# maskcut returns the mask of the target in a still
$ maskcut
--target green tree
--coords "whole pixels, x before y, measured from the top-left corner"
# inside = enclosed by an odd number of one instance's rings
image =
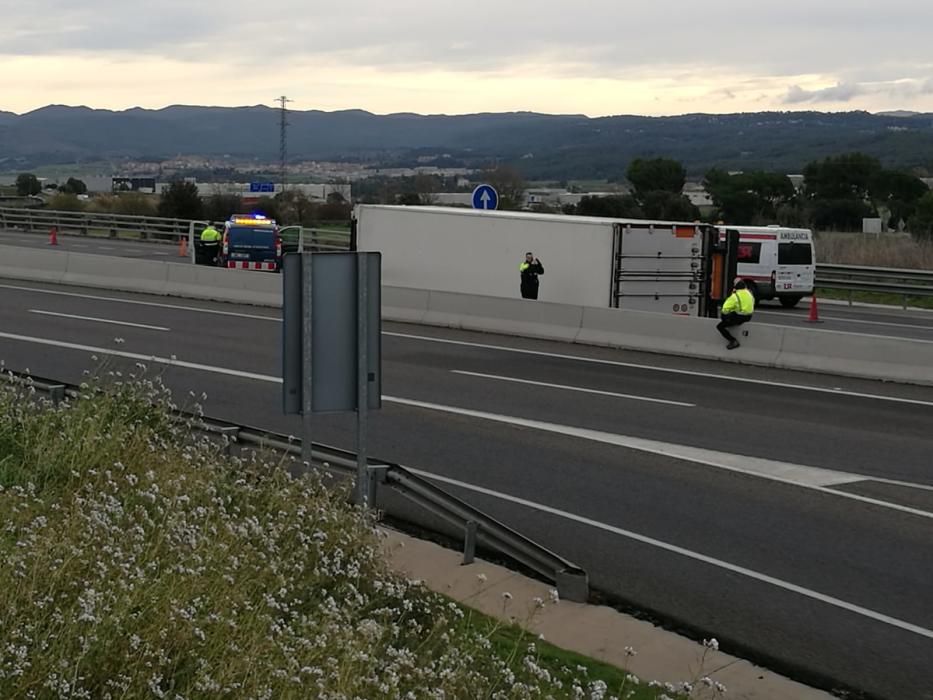
[[[721,170],[713,169],[707,173],[704,185],[718,211],[718,218],[733,224],[758,224],[773,223],[777,220],[779,209],[793,202],[795,195],[794,185],[786,175],[758,171],[731,175]]]
[[[77,195],[83,195],[87,194],[88,190],[87,186],[82,180],[71,177],[69,177],[65,184],[60,189],[61,192]]]
[[[686,171],[681,163],[674,160],[662,158],[650,159],[652,160],[636,159],[628,166],[627,177],[634,189],[634,193],[639,202],[644,203],[646,197],[651,193],[660,191],[678,195],[682,193],[686,180]]]
[[[41,185],[37,177],[31,173],[22,173],[16,179],[15,184],[18,195],[22,197],[38,195],[41,191]]]
[[[214,194],[204,199],[204,212],[205,216],[208,220],[218,222],[227,220],[232,215],[243,212],[242,198],[234,194]]]
[[[418,206],[422,204],[421,195],[415,192],[404,192],[396,196],[396,204],[403,206]]]
[[[632,195],[613,195],[604,197],[594,196],[584,196],[573,210],[568,212],[583,216],[629,219],[637,219],[644,218],[644,212]]]
[[[933,192],[928,191],[917,203],[912,217],[909,222],[909,229],[916,238],[933,239]]]
[[[836,200],[858,200],[863,201],[869,199],[872,191],[872,185],[882,172],[882,167],[878,159],[859,153],[850,153],[808,164],[804,170],[806,193],[809,199]]]
[[[203,219],[204,211],[204,206],[195,183],[176,180],[162,193],[158,208],[160,216],[184,219]]]
[[[506,210],[515,210],[523,208],[525,203],[525,194],[527,185],[521,173],[515,168],[508,166],[501,166],[493,170],[487,171],[481,176],[485,182],[494,187],[499,195],[499,209]]]
[[[890,170],[882,170],[876,175],[870,186],[870,194],[872,201],[876,208],[885,209],[890,213],[891,223],[893,227],[902,222],[906,223],[913,216],[917,204],[929,191],[927,185],[917,177],[909,173]]]
[[[640,203],[646,218],[656,220],[690,222],[699,220],[701,216],[699,209],[684,195],[667,191],[659,190],[646,194]]]

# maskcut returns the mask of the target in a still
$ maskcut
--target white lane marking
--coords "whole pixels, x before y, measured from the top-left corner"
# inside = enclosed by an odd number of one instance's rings
[[[689,370],[653,366],[649,365],[519,348],[395,332],[383,331],[383,336],[419,341],[490,350],[570,361],[643,370],[685,376],[696,376],[710,379],[796,390],[914,405],[933,407],[933,401],[928,401],[842,390],[833,388],[818,387]],[[7,289],[92,300],[152,307],[280,323],[280,317],[193,307],[189,306],[118,298],[4,284],[0,284],[0,289]]]
[[[402,333],[384,331],[383,335],[391,337],[497,351],[607,366],[621,367],[684,376],[693,376],[726,381],[835,395],[923,406],[933,407],[933,401],[920,400],[850,391],[834,388],[819,387],[705,372],[699,371],[660,367],[635,363],[519,348]]]
[[[172,357],[168,358],[150,354],[136,353],[61,341],[32,337],[0,332],[0,338],[4,338],[42,345],[105,355],[145,362],[150,362],[183,368],[266,382],[281,383],[281,378],[249,372],[182,361]]]
[[[929,331],[933,331],[933,326],[902,323],[874,321],[859,319],[850,319],[843,317],[829,316],[821,315],[820,318],[824,320],[848,323],[910,329]],[[799,322],[803,321],[802,317],[793,317],[781,314],[778,312],[761,312],[762,315],[767,315],[786,320],[791,321],[795,320]],[[784,325],[786,324],[774,324],[777,325]],[[793,325],[789,323],[787,325]]]
[[[843,484],[878,480],[871,476],[844,472],[710,451],[681,445],[676,445],[523,419],[384,395],[383,401],[405,406],[471,417],[549,432],[553,432],[641,451],[650,452],[726,470],[735,471],[816,491],[833,496],[861,502],[928,518],[933,518],[933,513],[826,487],[820,484]],[[0,332],[0,338],[118,357],[270,383],[282,384],[281,377],[267,375],[162,357],[54,340]],[[898,482],[905,486],[910,482]]]
[[[110,246],[98,246],[97,250],[104,250],[109,251],[114,250],[114,248]]]
[[[47,316],[72,319],[93,322],[124,326],[142,329],[161,331],[171,331],[166,327],[126,322],[100,318],[60,313],[34,309],[30,309],[29,313]]]
[[[873,480],[869,476],[715,451],[574,427],[401,398],[384,396],[386,402],[422,409],[462,416],[602,443],[653,454],[764,479],[889,509],[924,518],[933,519],[933,512],[926,511],[878,499],[838,490],[830,487]]]
[[[89,300],[109,302],[201,313],[258,320],[279,322],[282,320],[277,317],[193,307],[189,306],[110,297],[95,295],[27,287],[14,285],[0,284],[0,289],[6,289]]]
[[[457,370],[451,370],[452,374],[476,378],[515,383],[597,395],[616,398],[633,400],[682,407],[695,408],[696,404],[661,399],[636,395],[626,394],[580,387],[542,382],[516,378]]]
[[[933,630],[812,590],[784,580],[666,542],[562,510],[493,490],[419,470],[411,469],[414,473],[429,479],[508,502],[607,532],[749,578],[855,614],[926,638],[933,639]]]

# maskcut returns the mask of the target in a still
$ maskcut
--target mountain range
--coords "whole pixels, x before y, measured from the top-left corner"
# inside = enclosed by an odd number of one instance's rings
[[[413,163],[435,154],[467,165],[480,166],[495,162],[516,162],[527,177],[556,179],[619,178],[633,157],[671,157],[682,161],[692,174],[701,174],[711,167],[799,172],[808,161],[855,150],[879,157],[887,166],[933,171],[933,114],[845,112],[769,112],[720,115],[694,114],[673,117],[550,115],[527,112],[474,114],[458,116],[402,114],[378,115],[359,110],[334,112],[296,111],[288,113],[288,150],[290,160],[335,160],[377,162],[385,165]],[[228,156],[269,161],[278,158],[280,113],[272,107],[216,107],[174,106],[156,110],[138,108],[116,111],[53,105],[20,115],[0,111],[0,170],[97,160],[142,159],[160,160],[180,155]]]

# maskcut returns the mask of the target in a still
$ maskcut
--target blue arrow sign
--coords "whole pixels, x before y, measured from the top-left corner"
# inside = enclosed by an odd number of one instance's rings
[[[499,195],[495,188],[487,184],[481,184],[474,189],[472,197],[472,208],[480,210],[497,210],[499,202]]]

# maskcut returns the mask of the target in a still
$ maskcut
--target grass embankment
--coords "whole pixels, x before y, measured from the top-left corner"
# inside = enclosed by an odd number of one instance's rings
[[[158,382],[131,378],[56,407],[0,381],[0,697],[7,698],[471,698],[660,698],[673,691],[641,685],[619,670],[544,644],[518,629],[500,625],[388,571],[382,543],[371,519],[346,504],[346,493],[318,474],[292,480],[281,465],[224,456],[220,448],[170,420],[170,398]],[[693,697],[712,697],[717,691],[703,683]]]

